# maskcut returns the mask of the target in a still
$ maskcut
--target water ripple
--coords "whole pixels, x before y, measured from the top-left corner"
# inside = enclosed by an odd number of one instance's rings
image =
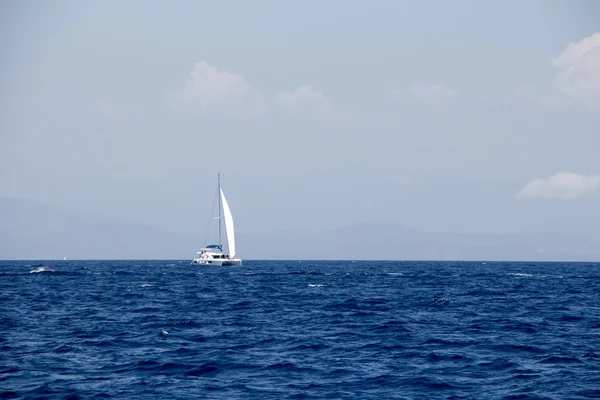
[[[1,262],[0,274],[0,398],[82,399],[87,398],[148,398],[281,399],[285,398],[428,399],[583,399],[600,398],[600,296],[600,263],[521,263],[306,261],[249,261],[240,269],[194,267],[186,261]]]

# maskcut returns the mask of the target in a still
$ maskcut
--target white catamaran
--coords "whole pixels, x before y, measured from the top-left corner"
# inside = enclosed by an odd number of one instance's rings
[[[218,182],[217,195],[219,198],[218,217],[213,217],[218,219],[218,244],[213,244],[207,245],[199,251],[193,259],[192,264],[197,264],[209,266],[241,266],[243,261],[239,258],[235,258],[236,251],[235,246],[235,240],[234,225],[231,211],[220,184],[220,175],[218,175]],[[225,223],[228,254],[224,253],[221,237],[221,231],[222,219]],[[223,212],[223,217],[221,214],[221,208]],[[208,228],[210,231],[210,222]]]

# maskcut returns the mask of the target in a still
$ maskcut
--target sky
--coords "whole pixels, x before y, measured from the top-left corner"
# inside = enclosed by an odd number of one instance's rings
[[[600,237],[600,3],[593,1],[336,1],[106,1],[3,1],[0,11],[0,196],[37,200],[69,210],[105,215],[182,232],[205,231],[219,173],[235,219],[238,233],[301,229],[329,229],[357,223],[385,222],[434,231],[476,233],[565,232]]]

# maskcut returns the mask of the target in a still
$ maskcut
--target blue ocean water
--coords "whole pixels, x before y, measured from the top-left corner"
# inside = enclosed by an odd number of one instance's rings
[[[73,399],[100,398],[133,399],[321,399],[579,399],[600,398],[600,263],[403,262],[323,261],[246,261],[243,267],[221,268],[192,266],[187,261],[0,261],[0,398]]]

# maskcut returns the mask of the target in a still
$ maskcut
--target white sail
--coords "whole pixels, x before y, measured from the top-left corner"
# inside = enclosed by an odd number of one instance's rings
[[[223,212],[224,216],[227,238],[229,253],[229,255],[232,259],[235,255],[235,240],[234,227],[232,215],[228,204],[221,187],[220,192],[222,202]]]

